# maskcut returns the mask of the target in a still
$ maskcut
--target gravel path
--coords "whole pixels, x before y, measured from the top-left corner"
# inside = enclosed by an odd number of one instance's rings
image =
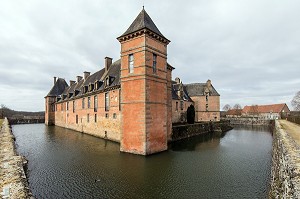
[[[300,146],[300,125],[284,120],[281,120],[279,121],[282,127],[282,129],[283,129],[294,139],[296,143]]]

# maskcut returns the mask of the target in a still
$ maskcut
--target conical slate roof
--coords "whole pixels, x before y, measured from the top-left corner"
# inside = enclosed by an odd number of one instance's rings
[[[66,87],[68,87],[68,85],[64,79],[60,78],[59,77],[50,91],[47,95],[46,97],[51,96],[57,96],[62,94]]]
[[[144,8],[142,10],[130,26],[126,31],[126,32],[121,35],[120,37],[122,37],[126,35],[130,34],[142,29],[146,28],[159,35],[165,38],[156,26],[150,17],[147,13]]]

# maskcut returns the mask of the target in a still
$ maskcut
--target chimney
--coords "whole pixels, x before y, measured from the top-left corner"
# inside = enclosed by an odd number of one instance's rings
[[[178,92],[177,90],[177,95],[181,98],[183,98],[183,86],[181,81],[179,84]],[[178,79],[179,79],[179,78],[178,77]]]
[[[86,72],[85,70],[83,77],[84,77],[84,80],[86,80],[90,74],[90,72]]]
[[[56,83],[57,79],[57,77],[54,77],[54,85]]]
[[[75,82],[74,80],[70,80],[70,86],[76,83]]]
[[[78,84],[80,80],[81,81],[83,77],[81,76],[77,76],[77,82]]]
[[[180,82],[180,78],[178,77],[177,78],[176,76],[175,81],[178,85]]]
[[[207,80],[206,84],[208,88],[211,88],[212,87],[211,82],[211,80]]]
[[[105,57],[105,71],[109,71],[108,70],[112,63],[112,58],[108,57]]]

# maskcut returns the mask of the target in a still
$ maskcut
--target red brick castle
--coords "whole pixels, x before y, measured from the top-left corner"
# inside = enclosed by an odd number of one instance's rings
[[[161,33],[145,10],[143,9],[124,34],[117,38],[121,45],[121,59],[114,62],[109,57],[105,57],[104,68],[92,74],[84,72],[83,76],[77,76],[77,81],[70,81],[69,86],[63,78],[54,78],[54,85],[45,98],[45,124],[54,125],[72,129],[99,137],[119,142],[121,151],[137,154],[146,155],[163,151],[167,149],[167,142],[171,139],[172,129],[172,123],[185,122],[185,115],[188,107],[193,104],[196,110],[196,121],[216,121],[220,119],[220,96],[209,80],[205,83],[183,84],[178,77],[172,82],[172,73],[173,67],[167,63],[167,46],[170,41]]]

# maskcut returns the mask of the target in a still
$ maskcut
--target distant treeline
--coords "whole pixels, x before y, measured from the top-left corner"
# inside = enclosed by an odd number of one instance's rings
[[[2,105],[2,107],[0,107],[0,118],[4,118],[6,117],[12,119],[18,119],[35,118],[44,118],[45,111],[36,112],[18,111],[13,110]]]

